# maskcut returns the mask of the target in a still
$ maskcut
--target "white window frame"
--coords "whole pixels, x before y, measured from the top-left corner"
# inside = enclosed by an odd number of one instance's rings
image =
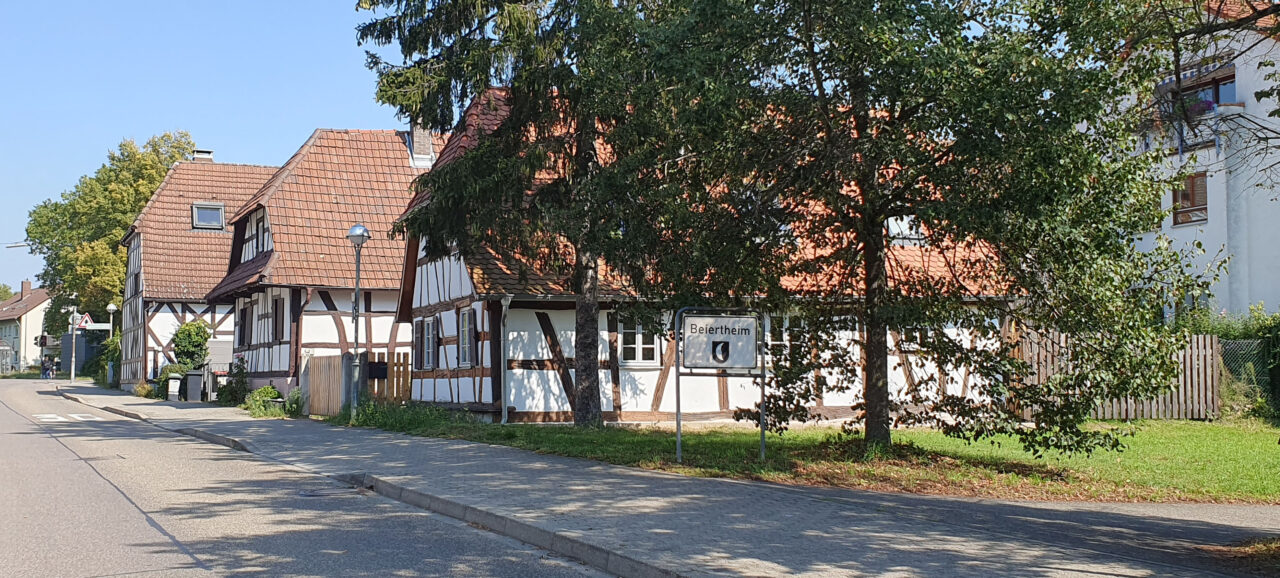
[[[476,309],[468,307],[458,312],[458,367],[463,368],[480,367],[478,355],[476,355]]]
[[[662,364],[663,338],[662,333],[647,333],[640,324],[628,323],[620,319],[618,323],[619,343],[619,362],[621,366],[640,367],[658,367]],[[651,350],[653,359],[646,360],[643,355],[647,350]],[[628,337],[632,337],[633,343],[627,344]],[[627,359],[629,351],[633,359]]]
[[[223,204],[213,203],[193,203],[191,209],[191,223],[193,229],[214,230],[220,231],[225,229],[225,212]],[[200,209],[216,209],[218,216],[218,221],[216,225],[210,224],[202,224],[197,217],[198,213]]]
[[[475,311],[470,307],[465,308],[457,313],[457,359],[459,368],[470,368],[478,365],[475,353],[476,346]]]
[[[438,365],[438,357],[439,335],[438,331],[439,321],[437,317],[415,319],[415,330],[420,332],[420,341],[416,344],[418,348],[415,352],[416,356],[415,362],[417,370],[435,370]]]

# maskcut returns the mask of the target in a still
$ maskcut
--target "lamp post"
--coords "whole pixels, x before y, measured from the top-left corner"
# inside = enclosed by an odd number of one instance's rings
[[[80,322],[80,315],[75,305],[62,307],[62,312],[69,312],[69,322],[71,329],[71,351],[69,371],[69,380],[74,385],[76,370],[75,364],[76,360],[77,340],[76,338],[78,326]]]
[[[113,337],[114,331],[114,313],[120,309],[113,303],[111,303],[106,306],[106,309],[109,314],[109,339]]]
[[[360,310],[359,306],[360,290],[360,267],[362,246],[371,236],[367,228],[361,224],[356,224],[350,228],[346,236],[349,241],[353,244],[355,252],[355,282],[352,306],[353,330],[353,356],[351,377],[350,410],[351,421],[354,421],[358,404],[359,388],[359,375],[360,361],[358,355],[358,351],[360,343],[359,332],[359,326]]]

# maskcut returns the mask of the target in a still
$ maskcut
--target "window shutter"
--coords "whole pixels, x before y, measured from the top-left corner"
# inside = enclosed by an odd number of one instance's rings
[[[1203,173],[1192,176],[1192,193],[1191,206],[1200,207],[1207,205],[1207,175]]]
[[[414,369],[423,369],[423,337],[423,319],[415,319],[413,322],[413,365]]]

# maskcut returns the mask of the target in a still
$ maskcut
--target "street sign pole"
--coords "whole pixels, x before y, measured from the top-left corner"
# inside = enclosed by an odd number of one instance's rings
[[[675,370],[676,420],[676,463],[682,465],[682,425],[681,376],[686,373],[690,375],[748,377],[760,380],[761,386],[760,421],[761,433],[761,460],[765,460],[765,382],[764,351],[762,327],[766,332],[768,327],[759,312],[745,309],[683,307],[675,314],[676,364]],[[699,350],[691,363],[688,352],[689,340],[686,335],[686,321],[690,312],[700,314],[693,316],[690,328],[697,337],[696,342],[699,346],[707,345],[706,351]],[[742,349],[732,347],[734,341],[729,338],[750,333],[755,342],[746,349],[754,355],[733,355]],[[717,374],[698,373],[685,371],[694,368],[717,370]],[[722,340],[708,340],[715,336],[721,336]],[[703,326],[697,326],[698,320],[702,320]]]

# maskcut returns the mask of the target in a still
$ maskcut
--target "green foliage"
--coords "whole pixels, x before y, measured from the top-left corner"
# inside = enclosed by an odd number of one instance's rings
[[[95,383],[100,386],[107,387],[119,387],[120,372],[122,356],[120,345],[121,334],[116,333],[101,343],[96,357],[92,361],[95,367],[93,374]],[[108,382],[107,367],[108,363],[114,364],[115,373],[112,377],[114,381]],[[85,368],[88,369],[88,363]]]
[[[1222,412],[1226,415],[1266,418],[1280,417],[1280,312],[1267,314],[1265,304],[1259,303],[1251,306],[1247,314],[1230,314],[1223,310],[1216,313],[1208,308],[1195,308],[1180,312],[1174,322],[1175,327],[1193,334],[1210,334],[1225,340],[1263,340],[1266,355],[1256,363],[1264,363],[1265,367],[1257,366],[1253,361],[1239,369],[1240,376],[1232,375],[1230,367],[1224,367],[1224,380],[1222,384]],[[1257,378],[1261,374],[1269,375],[1269,387],[1262,387]]]
[[[0,284],[0,302],[11,298],[15,294],[13,290],[9,285],[5,284]]]
[[[350,424],[361,427],[370,427],[391,431],[413,433],[417,432],[436,431],[440,428],[460,424],[476,423],[472,416],[463,412],[453,412],[437,406],[422,404],[401,404],[370,400],[359,405],[354,420],[350,420]]]
[[[805,319],[797,330],[798,356],[778,360],[779,365],[808,364],[805,371],[780,371],[769,396],[775,425],[809,417],[803,407],[822,393],[856,392],[862,399],[854,407],[869,443],[889,444],[891,423],[931,423],[964,440],[1011,434],[1031,453],[1121,448],[1124,427],[1084,428],[1088,413],[1103,399],[1154,396],[1164,391],[1177,370],[1173,355],[1184,343],[1178,330],[1149,323],[1149,304],[1169,304],[1212,283],[1213,272],[1186,271],[1187,259],[1166,240],[1138,244],[1163,217],[1158,202],[1170,185],[1138,145],[1147,112],[1131,104],[1148,100],[1165,61],[1144,45],[1121,48],[1117,38],[1149,38],[1148,5],[1140,1],[1041,3],[1012,0],[933,2],[923,0],[741,3],[727,0],[689,0],[646,11],[636,50],[610,60],[637,105],[617,140],[619,158],[661,168],[661,175],[637,169],[614,208],[627,219],[620,246],[604,253],[627,264],[648,259],[652,265],[630,279],[646,297],[733,305],[741,295],[759,295],[758,305]],[[1071,369],[1042,384],[1033,382],[1007,333],[1011,327],[1063,334]],[[890,373],[901,372],[890,340],[907,342],[916,368],[938,367],[940,379],[920,368],[903,404],[889,400]],[[912,266],[925,250],[933,253],[933,275]],[[966,374],[971,396],[953,395]],[[1027,421],[1017,407],[1032,409]]]
[[[301,388],[296,387],[287,395],[284,407],[284,411],[287,416],[293,418],[297,418],[304,417],[304,402],[302,395]]]
[[[47,200],[30,211],[26,233],[31,251],[45,259],[44,269],[38,276],[43,286],[50,289],[53,300],[45,319],[46,332],[58,334],[66,327],[65,316],[59,309],[70,302],[69,296],[75,293],[80,310],[92,313],[94,317],[107,318],[106,305],[113,302],[119,304],[124,286],[126,249],[118,244],[175,162],[189,158],[195,146],[187,132],[175,132],[153,137],[140,147],[132,140],[124,140],[116,150],[109,152],[107,162],[93,174],[82,176],[74,189],[64,192],[60,200]]]
[[[238,406],[244,403],[249,393],[249,386],[245,361],[241,358],[236,360],[230,365],[226,383],[217,388],[217,402],[222,405],[233,406]]]
[[[253,391],[249,394],[241,407],[247,410],[251,416],[256,418],[271,417],[278,418],[287,416],[285,405],[273,401],[280,400],[282,396],[277,389],[269,385]]]
[[[202,367],[208,359],[208,348],[207,343],[211,336],[208,324],[202,320],[194,320],[186,323],[179,327],[173,336],[174,355],[179,363],[190,368]]]
[[[499,126],[481,130],[475,147],[459,160],[435,167],[416,182],[417,189],[431,191],[432,202],[419,207],[400,226],[425,241],[428,257],[439,258],[458,250],[464,257],[482,251],[496,251],[524,275],[535,273],[565,278],[577,297],[577,327],[596,328],[599,309],[599,259],[608,244],[615,243],[622,226],[618,202],[629,194],[612,173],[635,169],[628,162],[605,162],[608,133],[599,129],[625,118],[629,103],[612,94],[626,82],[596,56],[623,46],[640,14],[637,3],[574,2],[559,0],[524,3],[459,0],[364,0],[357,8],[382,13],[357,29],[360,43],[397,44],[407,62],[393,65],[370,52],[368,65],[379,74],[377,100],[395,107],[404,116],[440,132],[465,130],[455,126],[456,112],[473,104],[481,110],[498,106],[494,99],[503,100],[509,113]],[[575,384],[567,387],[576,424],[593,426],[601,421],[598,362],[595,356],[578,356]],[[584,329],[575,333],[576,350],[597,351],[598,331]]]
[[[171,374],[176,374],[181,376],[185,379],[186,374],[190,369],[190,367],[181,363],[172,363],[161,366],[157,376],[158,380],[167,382],[168,379]]]
[[[141,381],[134,385],[133,392],[135,396],[145,398],[153,397],[154,393],[154,389],[150,384],[145,381]]]
[[[1250,307],[1248,314],[1230,314],[1225,311],[1215,312],[1205,307],[1193,308],[1182,312],[1174,318],[1175,327],[1192,334],[1206,334],[1215,335],[1222,339],[1238,340],[1251,339],[1280,339],[1280,312],[1267,314],[1265,304],[1259,303]]]

